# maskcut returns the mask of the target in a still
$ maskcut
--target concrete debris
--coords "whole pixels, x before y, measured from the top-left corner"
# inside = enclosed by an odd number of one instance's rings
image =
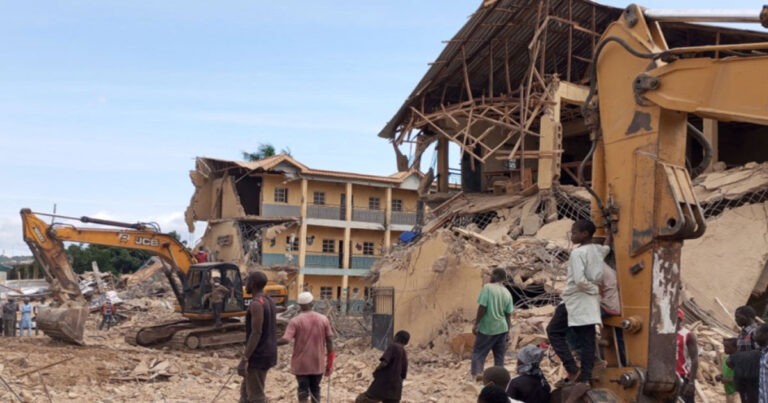
[[[742,166],[719,172],[713,172],[702,175],[695,180],[695,192],[700,203],[707,204],[724,199],[733,200],[744,196],[748,193],[768,189],[768,163],[759,164],[752,162]]]
[[[731,324],[733,311],[738,307],[745,304],[750,295],[765,293],[765,286],[758,290],[754,288],[762,276],[768,259],[768,205],[762,203],[742,206],[729,210],[708,223],[707,231],[701,238],[688,241],[684,244],[682,255],[682,275],[686,296],[692,299],[698,306],[707,311],[720,322]],[[729,312],[727,313],[716,301],[716,296]]]

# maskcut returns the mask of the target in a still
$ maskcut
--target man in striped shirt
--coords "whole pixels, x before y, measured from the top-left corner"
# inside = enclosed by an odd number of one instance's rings
[[[750,305],[746,305],[737,308],[734,315],[736,323],[742,328],[737,341],[737,351],[750,351],[760,349],[757,343],[753,338],[758,326],[756,322],[756,311]]]

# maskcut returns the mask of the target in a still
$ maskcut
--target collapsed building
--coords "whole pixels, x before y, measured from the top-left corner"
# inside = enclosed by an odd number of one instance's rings
[[[361,311],[369,292],[365,279],[372,264],[396,241],[402,232],[411,230],[423,218],[423,204],[418,199],[416,191],[423,176],[415,170],[402,171],[390,176],[381,176],[311,169],[285,153],[256,161],[232,161],[202,157],[196,159],[196,169],[189,173],[195,190],[185,216],[190,231],[194,230],[194,221],[206,221],[207,227],[200,244],[207,249],[211,260],[236,262],[243,270],[259,268],[268,272],[274,280],[289,285],[289,295],[293,298],[302,290],[312,291],[316,298],[336,301],[342,311]]]
[[[589,193],[578,185],[590,185],[590,162],[586,161],[591,139],[580,108],[589,93],[589,74],[596,45],[603,30],[620,16],[622,10],[583,0],[521,1],[485,1],[443,50],[379,136],[391,140],[400,169],[419,167],[422,155],[433,146],[437,155],[436,164],[428,169],[427,176],[436,180],[435,192],[421,192],[420,197],[432,208],[420,240],[406,247],[396,248],[376,267],[376,286],[390,290],[385,302],[395,329],[408,326],[416,344],[429,344],[444,331],[447,318],[473,318],[476,298],[487,270],[497,266],[508,268],[519,306],[536,306],[542,301],[553,304],[563,283],[568,252],[567,233],[571,220],[591,217]],[[733,309],[748,302],[764,310],[768,282],[765,202],[768,129],[760,125],[717,121],[689,115],[690,130],[686,155],[698,197],[709,225],[705,236],[685,243],[682,259],[685,307],[693,318],[724,329],[731,328]],[[670,48],[714,44],[766,42],[767,33],[673,22],[659,22]],[[449,143],[460,149],[461,192],[453,192],[449,184]],[[719,53],[702,51],[694,56],[721,57]],[[414,152],[407,156],[403,150],[415,142]]]

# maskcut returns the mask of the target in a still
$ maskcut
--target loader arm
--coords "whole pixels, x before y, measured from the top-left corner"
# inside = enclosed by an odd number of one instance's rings
[[[646,19],[640,6],[630,5],[619,19],[606,29],[596,49],[593,64],[592,90],[585,106],[585,117],[593,130],[593,164],[592,168],[593,216],[598,227],[611,227],[623,315],[606,320],[601,350],[609,365],[598,374],[591,397],[601,401],[665,401],[674,399],[680,385],[676,372],[676,311],[680,303],[681,273],[680,259],[683,240],[697,238],[705,232],[704,217],[685,166],[685,157],[688,113],[725,121],[740,121],[768,125],[768,56],[755,55],[720,58],[691,57],[705,52],[728,51],[729,47],[744,52],[768,49],[768,44],[745,44],[675,49],[668,49],[659,24]],[[622,327],[627,363],[620,363],[614,331]]]

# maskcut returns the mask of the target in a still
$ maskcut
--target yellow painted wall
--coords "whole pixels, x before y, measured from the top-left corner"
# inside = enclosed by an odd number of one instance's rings
[[[359,295],[357,299],[364,299],[365,295],[365,288],[367,287],[369,288],[373,285],[368,284],[365,277],[349,277],[349,287],[348,294],[350,299],[354,299],[354,288],[358,288],[358,293]]]
[[[299,180],[286,181],[286,178],[282,175],[264,175],[262,184],[263,188],[263,198],[262,203],[267,204],[277,204],[274,200],[274,188],[288,188],[288,204],[297,206],[301,204],[301,181]]]
[[[337,287],[341,287],[342,281],[342,276],[329,276],[309,275],[305,275],[305,287],[309,287],[309,289],[312,293],[316,300],[320,298],[320,291],[321,287],[325,286],[329,286],[333,288],[333,299],[337,299]]]
[[[201,244],[206,247],[212,260],[228,262],[235,262],[239,263],[244,253],[239,230],[236,221],[224,221],[216,223],[209,223],[207,228],[202,238]],[[230,245],[220,245],[218,241],[220,237],[228,237],[232,240]]]
[[[340,195],[345,192],[346,184],[342,183],[324,182],[315,181],[308,181],[308,204],[312,205],[314,198],[314,192],[325,192],[325,204],[331,206],[340,206],[341,202],[340,199]]]
[[[287,252],[286,245],[287,245],[286,238],[290,236],[291,234],[295,234],[297,239],[299,235],[299,226],[294,226],[278,235],[274,246],[271,246],[269,241],[266,241],[262,247],[262,253],[276,253],[283,254]],[[298,250],[291,252],[292,253],[298,255]]]
[[[403,212],[416,212],[418,196],[415,191],[410,191],[399,189],[393,189],[392,194],[392,199],[399,199],[403,201]]]
[[[320,288],[324,286],[330,286],[333,290],[333,299],[337,298],[338,287],[342,287],[342,276],[329,276],[307,275],[305,277],[305,285],[309,286],[316,300],[320,298]],[[349,277],[348,284],[349,284],[348,291],[349,298],[353,300],[353,289],[358,287],[358,299],[365,299],[365,287],[372,287],[372,285],[367,283],[365,277]]]
[[[384,242],[384,231],[362,230],[352,229],[351,234],[352,246],[352,250],[351,252],[353,256],[363,255],[362,247],[364,242],[373,242],[374,246],[374,256],[381,255],[381,248]],[[357,250],[356,244],[360,244],[361,249]]]
[[[384,212],[386,200],[386,192],[385,188],[381,188],[359,185],[353,185],[352,193],[354,197],[353,203],[353,207],[359,208],[368,209],[369,205],[369,197],[379,197],[380,201],[380,210]]]
[[[314,241],[312,245],[307,245],[307,253],[322,253],[322,239],[330,239],[334,240],[334,253],[338,254],[339,250],[338,242],[344,239],[344,229],[342,228],[325,227],[317,226],[309,226],[307,230],[307,236],[310,237],[314,235],[315,237]]]

